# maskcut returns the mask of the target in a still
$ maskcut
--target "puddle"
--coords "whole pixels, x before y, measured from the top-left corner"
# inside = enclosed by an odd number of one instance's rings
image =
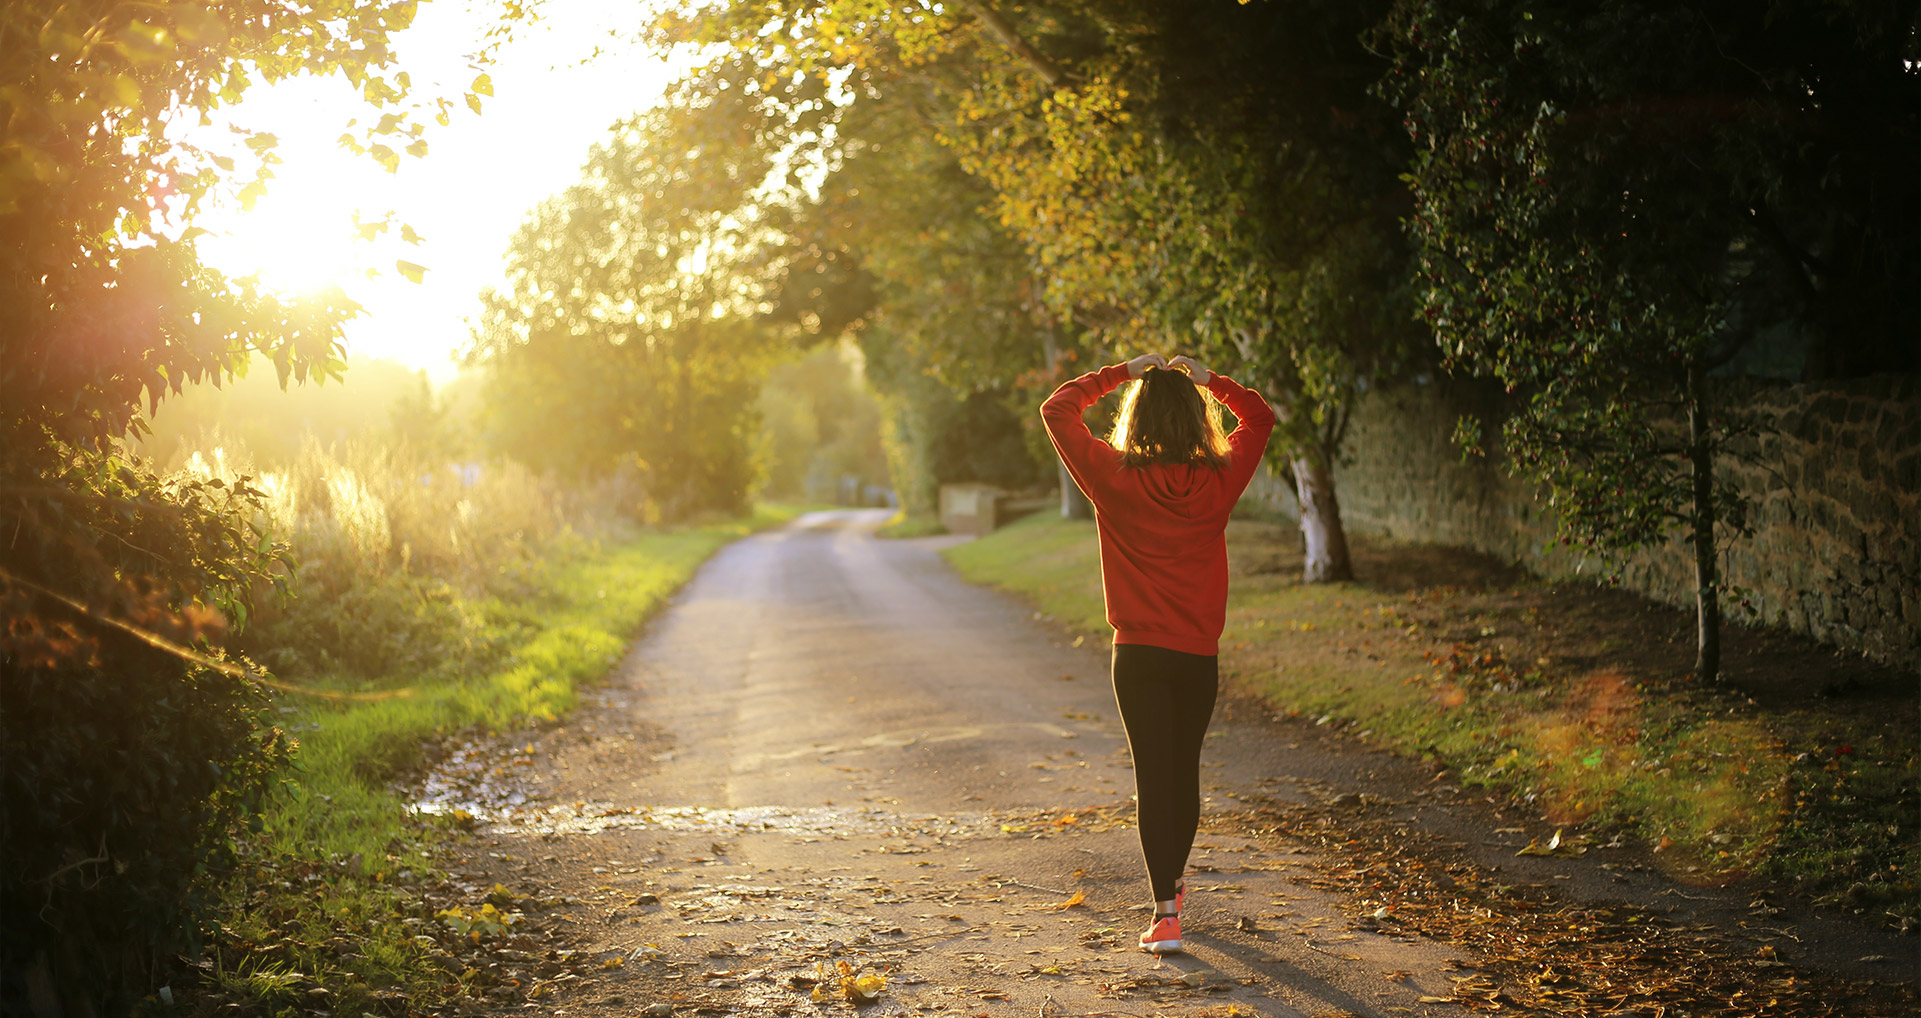
[[[1000,833],[999,821],[985,812],[947,814],[907,813],[884,807],[796,807],[771,805],[729,808],[690,806],[628,806],[591,802],[546,805],[528,796],[516,777],[517,763],[532,756],[527,750],[484,740],[458,747],[407,793],[415,811],[443,816],[463,813],[497,833],[527,835],[591,835],[610,830],[707,831],[717,835],[776,832],[811,838],[856,835],[939,838]]]
[[[526,750],[513,750],[504,741],[485,739],[460,745],[405,793],[415,811],[436,815],[450,815],[462,811],[477,818],[501,815],[525,807],[531,801],[512,772],[517,761],[532,758]]]
[[[521,767],[534,761],[533,745],[515,746],[509,736],[463,743],[404,793],[416,812],[442,816],[463,815],[494,833],[530,836],[592,835],[611,830],[645,830],[733,835],[768,832],[815,840],[861,836],[940,841],[953,838],[1002,837],[1110,829],[1118,818],[1116,812],[1131,814],[1131,803],[1111,803],[1053,810],[996,810],[943,813],[906,812],[887,806],[804,806],[764,805],[730,808],[652,805],[629,806],[603,802],[552,804],[528,793],[519,777]],[[808,753],[819,753],[965,738],[981,734],[979,729],[959,726],[903,736],[886,734],[865,740],[856,747],[810,747]],[[909,843],[895,843],[880,850],[914,854],[927,850]],[[1052,734],[1070,737],[1076,733],[1056,725],[1028,723]]]
[[[690,806],[618,806],[588,802],[526,809],[512,809],[473,814],[497,833],[544,835],[589,835],[619,829],[736,834],[771,832],[820,837],[859,835],[938,838],[999,833],[999,827],[984,813],[944,815],[906,814],[883,808],[758,806],[735,808],[714,808]]]

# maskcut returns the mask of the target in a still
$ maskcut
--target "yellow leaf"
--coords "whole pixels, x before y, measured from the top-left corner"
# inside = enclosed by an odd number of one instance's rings
[[[470,89],[473,93],[490,97],[494,95],[490,75],[481,72],[472,82]]]
[[[1085,893],[1082,891],[1076,891],[1070,898],[1053,906],[1058,910],[1062,910],[1083,905],[1085,901]]]
[[[857,1003],[866,1003],[877,999],[886,987],[886,979],[882,974],[872,973],[844,981],[843,987],[849,999]]]
[[[395,264],[397,269],[410,281],[418,284],[423,282],[426,267],[406,260],[397,260]]]

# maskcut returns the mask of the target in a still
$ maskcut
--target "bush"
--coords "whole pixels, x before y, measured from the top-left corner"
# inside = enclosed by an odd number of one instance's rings
[[[290,463],[254,466],[247,451],[214,431],[188,446],[180,470],[190,476],[234,482],[250,474],[269,498],[255,525],[288,544],[299,567],[282,577],[288,597],[266,600],[237,644],[283,679],[338,688],[362,689],[489,670],[526,629],[525,608],[515,605],[541,588],[540,574],[551,560],[623,525],[614,507],[626,496],[611,486],[568,493],[509,460],[456,464],[432,461],[404,443],[357,441],[326,449],[312,441]]]
[[[245,485],[199,480],[170,481],[101,452],[50,444],[42,460],[12,459],[0,467],[0,519],[10,536],[0,560],[0,818],[0,1011],[91,1013],[93,1003],[123,1011],[158,959],[188,946],[193,917],[222,858],[226,833],[258,809],[271,774],[288,760],[288,741],[261,716],[266,703],[257,686],[226,671],[204,651],[225,632],[225,616],[243,616],[280,549],[244,525],[264,497]]]
[[[205,878],[224,862],[225,832],[256,812],[268,779],[288,758],[289,741],[263,717],[266,702],[255,685],[212,669],[183,667],[181,661],[122,633],[101,634],[95,659],[36,668],[11,655],[0,662],[0,796],[4,803],[0,847],[8,863],[0,875],[0,897],[8,902],[4,930],[9,994],[27,985],[75,981],[58,992],[72,1002],[89,988],[78,983],[83,974],[103,978],[108,986],[139,987],[156,960],[183,948],[211,886]],[[28,1013],[11,995],[0,1004],[8,1014]],[[124,1009],[127,1000],[108,1000],[109,1007]]]

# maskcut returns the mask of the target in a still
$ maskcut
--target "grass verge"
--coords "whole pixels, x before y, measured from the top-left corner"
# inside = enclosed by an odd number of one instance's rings
[[[1921,923],[1921,848],[1912,825],[1921,805],[1921,713],[1913,679],[1783,634],[1733,628],[1724,636],[1729,684],[1705,689],[1690,681],[1692,616],[1618,591],[1540,581],[1467,552],[1356,540],[1357,583],[1304,585],[1299,582],[1298,534],[1279,524],[1235,521],[1228,530],[1232,582],[1221,667],[1234,689],[1262,697],[1282,712],[1345,728],[1358,738],[1447,767],[1462,780],[1523,799],[1571,831],[1630,831],[1647,840],[1675,878],[1708,884],[1754,875],[1787,884],[1823,902],[1910,929]],[[1106,637],[1093,523],[1034,518],[944,552],[966,579],[1009,589],[1076,631]]]
[[[393,782],[421,765],[436,743],[462,733],[496,731],[555,720],[574,705],[578,688],[604,677],[643,622],[721,545],[799,514],[800,507],[761,507],[751,518],[642,534],[628,541],[588,548],[544,569],[523,601],[465,606],[492,625],[511,627],[514,647],[500,668],[485,674],[406,684],[406,677],[388,677],[401,695],[371,701],[316,698],[280,708],[300,742],[294,768],[281,783],[257,830],[239,840],[237,870],[224,886],[188,1000],[191,1013],[298,1015],[318,1009],[342,1014],[403,1014],[461,998],[472,976],[423,935],[423,925],[446,921],[437,907],[449,885],[435,864],[453,820],[424,818],[411,810]]]
[[[876,536],[884,538],[912,538],[938,535],[948,533],[945,527],[937,518],[911,516],[903,510],[897,512],[876,531]]]

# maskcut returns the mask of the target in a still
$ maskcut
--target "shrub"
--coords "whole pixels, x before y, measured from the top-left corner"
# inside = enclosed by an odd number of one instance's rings
[[[256,810],[272,773],[288,759],[288,742],[264,717],[261,691],[209,655],[230,617],[243,618],[282,550],[246,526],[266,497],[247,485],[209,479],[168,480],[99,452],[52,445],[43,461],[14,458],[0,465],[0,522],[10,535],[0,565],[0,823],[0,1012],[23,1015],[62,1006],[70,1013],[92,1013],[91,1003],[123,1010],[157,959],[185,947],[207,875],[220,866],[227,831]]]

